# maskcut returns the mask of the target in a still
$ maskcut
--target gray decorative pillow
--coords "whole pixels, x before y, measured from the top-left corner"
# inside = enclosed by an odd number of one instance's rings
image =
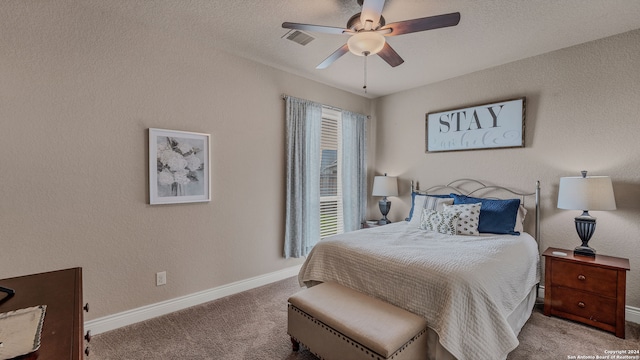
[[[473,204],[447,205],[444,205],[444,213],[455,213],[459,214],[459,219],[457,225],[457,234],[464,235],[479,235],[478,227],[481,207],[482,203],[477,203]]]
[[[448,212],[439,212],[435,210],[424,209],[421,218],[421,229],[431,231],[436,231],[443,234],[456,235],[456,229],[460,213]]]
[[[409,224],[419,228],[421,227],[421,220],[423,209],[441,211],[443,211],[443,205],[449,205],[453,204],[454,198],[440,198],[429,196],[416,196],[415,199],[414,207],[417,211],[411,219],[410,218]]]

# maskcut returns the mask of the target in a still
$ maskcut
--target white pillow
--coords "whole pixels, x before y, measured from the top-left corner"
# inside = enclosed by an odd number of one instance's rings
[[[444,212],[460,213],[457,228],[457,234],[464,235],[479,235],[478,228],[480,212],[482,203],[477,203],[473,204],[444,205]]]
[[[517,214],[515,225],[514,227],[514,231],[522,233],[524,230],[523,226],[527,212],[527,210],[524,206],[524,205],[520,204]]]
[[[422,214],[424,209],[440,211],[444,210],[443,206],[453,204],[454,198],[440,198],[429,196],[416,196],[414,202],[414,211],[412,217],[409,222],[410,225],[420,228],[421,224],[421,220]]]
[[[436,231],[439,233],[451,235],[455,235],[460,214],[453,212],[443,212],[427,209],[423,209],[422,212],[420,229],[431,231]]]

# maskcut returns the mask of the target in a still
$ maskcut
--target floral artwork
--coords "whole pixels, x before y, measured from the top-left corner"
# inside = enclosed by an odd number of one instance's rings
[[[201,144],[191,144],[195,141],[189,139],[168,137],[164,138],[159,137],[157,159],[158,173],[157,177],[159,189],[165,188],[162,195],[167,196],[181,196],[186,195],[188,186],[196,184],[202,177],[198,172],[202,173],[203,167],[203,160],[196,155],[202,152],[202,141],[197,142]],[[202,195],[202,188],[192,186],[193,190],[188,193],[195,195]]]
[[[150,204],[202,201],[210,201],[209,190],[208,147],[209,135],[157,129],[150,129]]]

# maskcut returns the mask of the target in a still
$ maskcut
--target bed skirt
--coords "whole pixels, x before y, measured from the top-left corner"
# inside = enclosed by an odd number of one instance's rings
[[[522,301],[506,319],[517,337],[522,328],[531,315],[537,298],[537,284],[531,290],[527,297]],[[427,330],[428,354],[427,360],[456,360],[456,358],[439,343],[439,336],[433,329],[429,328]]]

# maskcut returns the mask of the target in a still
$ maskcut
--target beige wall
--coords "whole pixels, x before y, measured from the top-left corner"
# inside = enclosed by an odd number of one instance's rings
[[[640,29],[627,33],[531,58],[450,80],[377,99],[375,103],[378,118],[376,124],[376,172],[400,176],[401,197],[392,199],[391,220],[400,220],[407,215],[410,204],[409,180],[419,180],[423,188],[459,178],[470,177],[493,183],[509,185],[524,190],[533,190],[536,179],[542,184],[541,250],[551,246],[571,249],[579,244],[572,219],[581,212],[556,209],[558,183],[561,176],[578,176],[580,170],[587,169],[592,175],[608,175],[612,177],[618,210],[609,212],[592,212],[598,219],[597,229],[590,243],[599,253],[630,258],[631,266],[627,282],[627,305],[640,307],[640,144],[640,55]],[[526,95],[526,148],[425,154],[425,113],[503,100]],[[380,216],[374,203],[370,203],[370,216]]]
[[[85,299],[93,304],[86,321],[301,264],[301,259],[284,260],[282,254],[284,231],[284,104],[280,94],[288,94],[367,114],[372,101],[214,50],[214,46],[172,34],[171,29],[156,28],[105,10],[89,8],[76,1],[15,1],[3,2],[0,17],[0,169],[0,278],[78,266],[84,267]],[[211,133],[212,203],[148,206],[148,150],[147,129],[151,127]],[[155,272],[167,270],[168,285],[155,287]]]

